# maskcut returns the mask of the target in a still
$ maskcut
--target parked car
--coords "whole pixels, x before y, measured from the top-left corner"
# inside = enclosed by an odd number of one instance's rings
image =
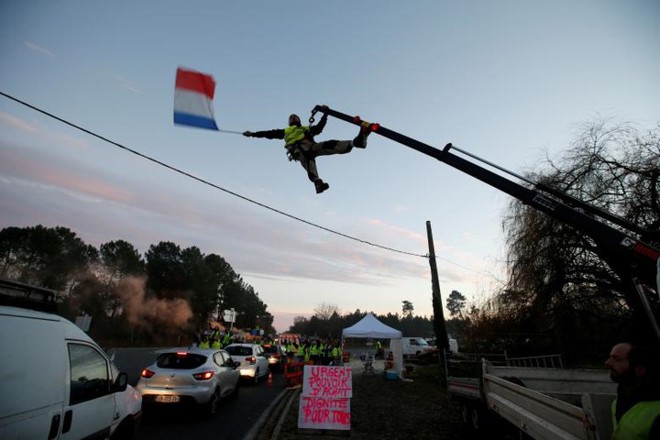
[[[0,368],[0,436],[3,440],[35,438],[50,439],[70,439],[93,438],[129,439],[134,437],[142,414],[140,394],[129,385],[126,373],[120,372],[103,351],[89,336],[73,323],[58,315],[16,307],[0,306],[0,350],[3,354]]]
[[[404,356],[416,357],[427,351],[431,350],[432,348],[423,337],[402,337],[402,351]]]
[[[240,375],[237,369],[237,365],[225,350],[213,349],[187,348],[189,349],[171,349],[159,351],[155,363],[144,369],[136,387],[142,396],[144,407],[183,405],[197,405],[202,407],[208,415],[214,415],[217,411],[220,399],[229,396],[236,396],[239,391],[239,383]]]
[[[281,371],[286,360],[286,352],[282,346],[278,344],[264,344],[262,348],[268,359],[269,367],[272,371]]]
[[[227,345],[225,348],[235,362],[239,363],[238,369],[242,378],[250,379],[257,383],[261,377],[265,377],[268,373],[268,369],[269,363],[267,357],[262,348],[259,344],[241,343]]]

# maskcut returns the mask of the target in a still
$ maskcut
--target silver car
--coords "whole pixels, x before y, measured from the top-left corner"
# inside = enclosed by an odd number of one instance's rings
[[[243,343],[229,344],[225,349],[231,356],[235,362],[239,363],[238,369],[242,378],[250,379],[256,384],[259,379],[268,375],[268,370],[269,364],[268,359],[261,346],[257,344]]]
[[[155,363],[143,370],[137,385],[138,390],[142,396],[144,407],[160,405],[165,406],[180,404],[194,404],[202,406],[208,415],[213,415],[217,412],[219,400],[226,396],[236,396],[239,391],[239,383],[240,375],[236,364],[225,350],[191,348],[189,349],[172,349],[159,351]]]

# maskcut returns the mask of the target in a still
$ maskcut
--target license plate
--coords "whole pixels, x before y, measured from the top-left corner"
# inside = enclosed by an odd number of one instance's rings
[[[155,397],[155,402],[164,403],[178,403],[179,401],[179,396],[175,395],[159,395]]]

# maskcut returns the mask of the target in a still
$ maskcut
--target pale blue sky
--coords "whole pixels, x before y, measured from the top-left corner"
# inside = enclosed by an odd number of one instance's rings
[[[326,104],[344,113],[356,114],[441,149],[448,142],[517,173],[535,166],[547,152],[553,157],[566,148],[579,125],[600,115],[633,122],[641,128],[654,126],[660,118],[660,4],[656,1],[375,1],[348,2],[244,1],[0,1],[0,90],[99,134],[246,197],[314,223],[377,244],[418,254],[427,254],[425,221],[432,222],[443,296],[457,289],[474,301],[486,297],[504,270],[501,217],[510,198],[446,165],[374,134],[367,149],[317,160],[320,174],[332,187],[318,196],[299,165],[287,161],[281,142],[176,126],[171,123],[175,68],[182,66],[212,74],[218,82],[214,104],[219,127],[238,131],[283,128],[290,113],[299,113],[305,122],[315,104]],[[285,331],[295,315],[309,315],[320,302],[335,304],[343,311],[401,312],[401,300],[411,300],[417,314],[431,315],[429,265],[425,259],[394,253],[351,241],[287,218],[174,173],[6,99],[0,97],[0,226],[63,225],[94,245],[116,239],[126,239],[143,251],[163,239],[221,255],[254,287],[276,317],[275,328]],[[332,117],[318,140],[353,138],[357,128]]]

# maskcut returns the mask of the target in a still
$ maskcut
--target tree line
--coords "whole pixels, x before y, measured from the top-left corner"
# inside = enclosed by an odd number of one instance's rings
[[[86,243],[67,227],[46,227],[38,225],[31,227],[6,227],[0,231],[0,277],[57,291],[61,294],[58,313],[72,320],[81,315],[92,316],[91,335],[103,344],[185,344],[195,330],[206,328],[210,320],[220,321],[223,310],[234,308],[237,312],[235,327],[244,329],[259,326],[267,332],[273,332],[273,317],[255,290],[218,254],[203,254],[198,247],[183,248],[172,242],[162,242],[152,245],[143,255],[128,241],[116,240],[101,244],[98,248]]]

